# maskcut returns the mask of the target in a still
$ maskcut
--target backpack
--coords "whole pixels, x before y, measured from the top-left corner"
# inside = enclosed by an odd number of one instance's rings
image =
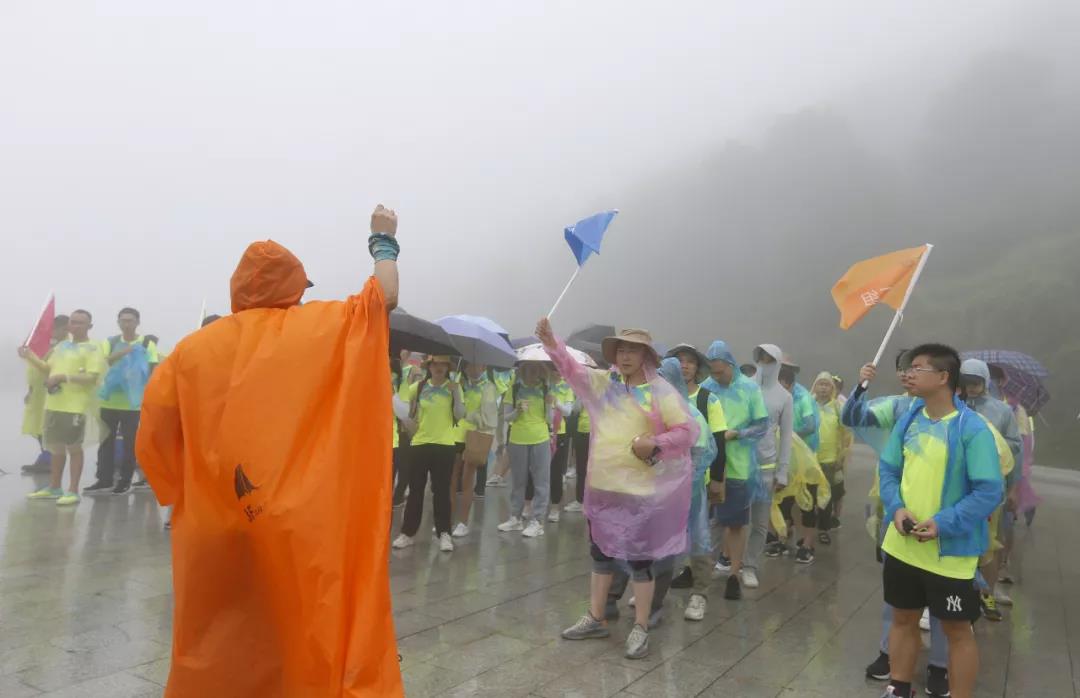
[[[711,395],[710,391],[704,388],[699,388],[696,398],[696,405],[698,410],[707,422],[709,418],[708,411],[708,402]]]

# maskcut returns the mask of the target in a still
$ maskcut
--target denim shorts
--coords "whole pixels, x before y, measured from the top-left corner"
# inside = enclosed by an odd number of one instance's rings
[[[750,489],[747,481],[727,479],[725,486],[725,499],[723,503],[717,506],[716,511],[717,522],[724,527],[738,527],[748,525],[750,518]]]

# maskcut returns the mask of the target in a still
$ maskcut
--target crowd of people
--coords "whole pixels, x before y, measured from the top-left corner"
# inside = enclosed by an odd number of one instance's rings
[[[160,361],[156,336],[139,334],[141,317],[137,308],[125,307],[116,315],[119,333],[101,341],[92,339],[93,315],[83,308],[54,318],[49,350],[41,357],[24,345],[17,351],[27,364],[27,391],[24,408],[23,433],[38,441],[40,449],[36,461],[23,467],[24,473],[49,473],[49,485],[28,494],[30,500],[54,501],[58,506],[73,506],[81,502],[81,495],[125,495],[134,490],[149,488],[145,478],[136,476],[138,469],[135,454],[135,443],[139,425],[142,393],[151,373]],[[85,460],[84,445],[98,443],[95,479],[92,484],[81,488],[81,478]],[[69,475],[67,488],[62,487],[65,466]]]
[[[549,361],[522,361],[512,370],[498,370],[449,356],[402,354],[390,360],[389,433],[320,437],[323,444],[347,438],[349,449],[373,443],[392,445],[393,481],[386,508],[405,507],[391,547],[405,550],[416,543],[430,486],[434,536],[441,551],[452,554],[456,540],[473,535],[472,503],[493,488],[509,487],[510,516],[496,527],[501,534],[535,538],[570,515],[583,515],[588,525],[591,572],[587,612],[561,633],[568,642],[610,637],[621,597],[630,586],[635,621],[625,641],[625,657],[643,659],[671,588],[690,590],[683,617],[690,623],[705,619],[712,581],[723,578],[723,598],[734,601],[760,585],[762,557],[789,556],[807,566],[839,535],[847,466],[856,439],[872,446],[879,456],[867,525],[883,566],[883,625],[879,656],[866,668],[867,677],[889,681],[884,696],[911,697],[921,629],[930,631],[931,653],[925,687],[929,696],[971,696],[978,668],[975,619],[1002,620],[1015,516],[1031,506],[1020,500],[1032,451],[1031,422],[1021,406],[1001,401],[988,365],[931,342],[897,354],[895,368],[905,393],[870,399],[876,366],[865,365],[849,398],[840,377],[825,370],[803,387],[799,364],[775,344],[762,343],[742,365],[725,342],[717,339],[704,351],[683,343],[660,355],[649,332],[630,328],[605,339],[593,363],[567,348],[544,317],[535,328]],[[56,318],[51,348],[42,358],[21,347],[30,383],[23,431],[40,440],[43,453],[30,470],[49,470],[50,483],[27,497],[69,507],[83,494],[125,494],[139,485],[135,450],[144,390],[151,395],[152,434],[138,442],[162,504],[181,501],[201,516],[219,503],[185,467],[210,468],[235,481],[237,502],[268,486],[269,475],[248,478],[260,462],[219,459],[221,451],[258,448],[264,460],[285,458],[278,443],[307,443],[311,433],[300,420],[254,446],[249,438],[223,448],[229,432],[181,427],[194,411],[221,422],[242,392],[257,409],[281,416],[264,398],[263,387],[303,357],[314,383],[340,382],[341,395],[376,390],[365,372],[341,368],[342,355],[328,345],[326,358],[308,357],[299,317],[322,329],[337,322],[342,337],[371,349],[385,346],[386,310],[397,304],[396,213],[377,208],[369,244],[377,272],[361,297],[306,309],[283,326],[277,314],[295,308],[309,283],[300,261],[270,242],[251,246],[233,278],[234,319],[214,333],[185,340],[186,365],[172,360],[148,391],[151,374],[162,360],[154,337],[139,335],[139,311],[126,307],[118,313],[119,334],[102,341],[91,340],[92,315],[83,309]],[[205,517],[173,561],[187,572],[177,596],[195,600],[217,570],[190,575],[215,536]],[[228,672],[227,661],[215,659],[212,666],[174,647],[173,676],[194,686],[212,686]],[[202,345],[212,341],[248,358],[221,365],[218,376],[195,371]],[[102,428],[94,484],[79,487],[89,429]],[[322,528],[313,531],[324,548],[352,549],[347,536],[331,541]],[[248,503],[240,510],[250,525],[264,510]],[[244,272],[285,263],[277,277]],[[239,378],[229,372],[246,361],[258,369]],[[341,510],[354,518],[346,485]],[[176,646],[199,643],[177,630]],[[284,460],[265,467],[266,474],[287,468]],[[278,558],[285,579],[295,564]],[[248,566],[232,569],[233,576],[254,574]],[[334,410],[336,398],[311,404]],[[282,521],[291,536],[303,531]],[[210,603],[207,619],[220,611]]]
[[[1031,461],[1030,419],[1021,406],[1003,401],[985,362],[961,359],[953,348],[931,343],[897,353],[895,366],[904,394],[870,399],[868,389],[878,374],[873,364],[864,366],[850,398],[839,375],[824,370],[806,387],[799,383],[800,366],[776,344],[755,347],[752,362],[739,364],[725,342],[716,340],[704,352],[684,343],[659,356],[645,330],[627,330],[603,343],[601,368],[587,367],[555,337],[545,319],[536,329],[551,361],[525,361],[509,372],[440,356],[417,357],[406,352],[393,361],[395,504],[406,508],[394,549],[415,545],[430,473],[435,535],[441,551],[453,552],[454,539],[470,535],[471,502],[492,487],[510,487],[510,518],[496,526],[501,533],[537,537],[568,513],[583,513],[588,522],[593,569],[588,613],[562,633],[567,641],[608,637],[626,586],[632,583],[635,623],[626,640],[626,657],[639,659],[649,653],[649,630],[659,622],[669,589],[690,589],[684,620],[699,621],[706,616],[711,580],[723,577],[723,598],[739,601],[745,588],[758,588],[762,557],[790,555],[797,564],[812,565],[820,547],[834,543],[846,495],[845,470],[855,440],[874,446],[880,458],[868,524],[883,565],[885,597],[880,653],[865,670],[869,678],[889,681],[885,696],[910,696],[921,628],[930,632],[932,650],[925,685],[928,696],[972,695],[978,661],[972,624],[979,617],[1002,621],[1000,606],[1012,604],[1001,584],[1013,583],[1008,569],[1023,463]],[[472,431],[488,434],[488,451],[470,452],[465,441]]]

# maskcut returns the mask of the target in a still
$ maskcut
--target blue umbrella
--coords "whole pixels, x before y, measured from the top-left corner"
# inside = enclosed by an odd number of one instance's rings
[[[505,338],[499,334],[478,324],[453,316],[440,319],[435,323],[445,330],[463,358],[470,363],[481,364],[498,368],[512,368],[516,364],[517,358],[513,349]]]
[[[458,314],[444,317],[436,321],[441,323],[444,320],[461,320],[484,328],[495,334],[502,335],[505,337],[509,337],[509,332],[495,321],[487,317],[464,314]]]

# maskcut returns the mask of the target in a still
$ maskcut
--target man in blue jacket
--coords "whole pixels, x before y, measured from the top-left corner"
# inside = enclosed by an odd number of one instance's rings
[[[980,615],[979,596],[974,584],[977,563],[988,542],[987,518],[1002,500],[1003,482],[994,437],[983,419],[955,397],[960,375],[960,358],[954,349],[940,344],[926,344],[912,349],[907,386],[916,399],[894,428],[879,461],[880,492],[887,520],[893,522],[884,539],[884,600],[895,610],[889,643],[892,679],[884,696],[911,698],[911,683],[920,644],[918,623],[924,607],[928,607],[932,616],[940,620],[949,642],[949,672],[951,693],[958,698],[972,697],[979,664],[978,651],[971,625]]]

